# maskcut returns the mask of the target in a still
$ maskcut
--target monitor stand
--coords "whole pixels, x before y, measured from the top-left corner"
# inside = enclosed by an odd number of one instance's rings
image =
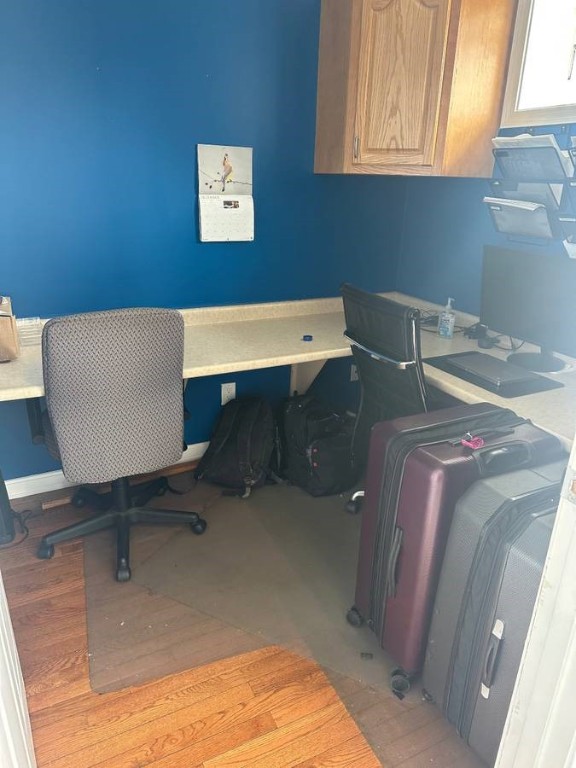
[[[551,352],[541,349],[540,353],[534,352],[519,352],[513,353],[507,357],[507,362],[534,372],[557,372],[562,370],[565,366],[565,362],[559,358],[555,357]]]

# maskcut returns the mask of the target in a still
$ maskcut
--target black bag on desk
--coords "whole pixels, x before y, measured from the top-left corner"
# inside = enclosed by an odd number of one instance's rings
[[[261,397],[235,399],[228,402],[222,408],[207,450],[201,459],[194,474],[195,478],[226,487],[236,494],[247,498],[252,489],[264,485],[270,475],[270,464],[277,441],[276,425],[272,409],[269,403]]]
[[[352,418],[336,411],[310,395],[302,395],[288,398],[283,405],[279,421],[281,452],[280,474],[290,482],[302,488],[314,496],[337,494],[350,488],[354,482],[351,455],[353,424]]]

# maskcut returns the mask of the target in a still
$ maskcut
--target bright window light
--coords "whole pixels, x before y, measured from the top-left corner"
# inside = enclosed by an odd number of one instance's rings
[[[518,96],[517,109],[522,110],[556,106],[576,103],[576,2],[572,0],[534,0],[524,64],[521,86]]]

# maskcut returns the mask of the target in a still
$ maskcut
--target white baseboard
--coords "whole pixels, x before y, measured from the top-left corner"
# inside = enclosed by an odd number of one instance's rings
[[[78,484],[68,482],[60,469],[50,472],[7,480],[5,483],[9,498],[13,499],[25,497],[32,495],[50,492],[76,486]],[[197,460],[204,454],[208,446],[208,442],[204,442],[188,446],[178,464],[185,463]]]

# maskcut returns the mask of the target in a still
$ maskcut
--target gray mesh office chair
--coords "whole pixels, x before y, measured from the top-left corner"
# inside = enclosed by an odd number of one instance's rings
[[[130,580],[129,549],[129,532],[131,524],[189,524],[196,535],[204,532],[207,523],[196,513],[132,506],[129,477],[164,469],[180,460],[183,450],[183,406],[182,385],[184,330],[183,319],[178,311],[159,309],[127,309],[72,315],[50,320],[44,326],[42,338],[43,370],[47,410],[44,429],[47,448],[61,460],[64,475],[70,481],[81,484],[111,483],[112,507],[85,520],[49,534],[42,539],[37,552],[39,558],[52,558],[57,543],[111,527],[117,530],[117,554],[116,577],[120,582]]]

